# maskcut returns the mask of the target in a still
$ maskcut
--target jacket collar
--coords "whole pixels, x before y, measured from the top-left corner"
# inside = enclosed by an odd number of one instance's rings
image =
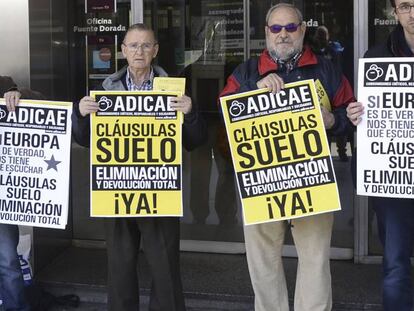
[[[258,65],[259,74],[262,76],[267,74],[271,72],[277,71],[279,68],[278,64],[273,60],[269,54],[267,49],[265,49],[262,53],[259,58]],[[297,67],[301,67],[311,65],[317,64],[318,63],[316,55],[313,53],[309,46],[305,46],[303,53],[300,58],[298,62]]]
[[[123,68],[106,78],[102,84],[102,85],[105,90],[120,90],[124,89],[125,90],[127,89],[126,80],[127,69],[127,65],[123,67]],[[164,77],[168,76],[164,69],[158,66],[155,65],[153,66],[154,76],[159,77]]]
[[[405,38],[404,31],[401,25],[399,23],[394,30],[392,32],[389,37],[388,41],[388,45],[390,50],[394,56],[403,57],[410,57],[414,56],[414,55],[407,43]]]

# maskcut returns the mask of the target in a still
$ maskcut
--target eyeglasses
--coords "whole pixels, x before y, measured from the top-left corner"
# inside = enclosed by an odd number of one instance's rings
[[[396,12],[401,14],[405,14],[411,12],[411,10],[414,6],[414,4],[411,4],[407,2],[403,3],[396,7]]]
[[[281,32],[283,28],[289,33],[296,32],[298,28],[301,24],[301,23],[296,24],[294,23],[289,23],[291,24],[284,25],[284,26],[276,24],[269,26],[268,27],[272,33],[277,33]]]
[[[135,52],[139,50],[141,48],[143,52],[148,52],[158,43],[145,43],[139,44],[136,42],[132,43],[127,44],[123,43],[127,48],[129,52]]]

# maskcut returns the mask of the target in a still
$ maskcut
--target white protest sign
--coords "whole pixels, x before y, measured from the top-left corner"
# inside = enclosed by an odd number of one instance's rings
[[[368,59],[360,59],[359,65],[358,92],[358,101],[363,102],[365,108],[361,123],[357,129],[358,150],[357,155],[357,194],[361,195],[402,198],[414,198],[414,192],[414,65],[414,61],[410,58],[370,58]]]
[[[71,121],[72,103],[66,102],[61,102],[22,100],[16,108],[16,112],[8,112],[4,100],[0,98],[0,223],[16,224],[32,226],[64,229],[67,223],[69,188],[69,177],[71,134]]]

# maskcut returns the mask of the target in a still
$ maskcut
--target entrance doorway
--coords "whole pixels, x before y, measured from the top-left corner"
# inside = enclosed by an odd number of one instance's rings
[[[226,143],[226,137],[217,106],[218,95],[236,66],[251,56],[257,55],[265,47],[264,32],[266,10],[275,2],[270,0],[118,0],[90,1],[88,6],[85,0],[63,0],[54,6],[34,0],[31,4],[31,80],[32,88],[41,91],[49,98],[74,101],[83,97],[109,74],[125,65],[120,46],[122,40],[123,26],[142,21],[154,28],[160,43],[160,52],[157,61],[172,76],[186,76],[189,93],[207,121],[209,128],[209,138],[205,145],[191,153],[185,153],[184,184],[184,216],[181,221],[182,249],[215,252],[244,252],[242,219],[233,171]],[[339,1],[328,0],[302,1],[294,1],[303,12],[308,30],[307,39],[311,40],[318,26],[326,26],[330,33],[330,40],[337,48],[341,55],[341,68],[353,84],[354,40],[354,24],[342,12],[354,12],[354,1]],[[104,246],[103,222],[89,217],[89,150],[74,144],[72,151],[71,225],[64,239],[77,245],[93,245]],[[352,258],[354,245],[354,198],[348,162],[342,162],[337,151],[337,144],[332,142],[335,168],[341,196],[342,211],[336,213],[332,244],[333,258]],[[296,256],[292,240],[289,236],[286,241],[285,255]],[[86,27],[98,26],[105,22],[121,29],[104,28],[96,32],[89,31]],[[39,230],[35,235],[55,238],[57,233]],[[349,140],[346,145],[346,156],[351,157]],[[51,29],[44,29],[43,24],[51,24]],[[43,60],[44,55],[50,56],[48,63]],[[45,10],[51,13],[45,16],[41,14]]]
[[[186,156],[186,176],[184,217],[181,222],[183,245],[190,250],[206,248],[210,251],[226,248],[236,252],[244,249],[241,211],[229,152],[226,146],[226,135],[217,106],[218,96],[228,77],[237,65],[250,57],[259,55],[265,46],[264,30],[266,12],[275,1],[251,0],[190,1],[178,0],[140,0],[144,9],[140,19],[155,29],[160,41],[160,53],[158,61],[171,75],[187,76],[187,87],[194,101],[207,121],[209,128],[209,139],[204,145]],[[330,32],[326,43],[337,50],[339,66],[352,84],[354,79],[353,65],[354,59],[354,33],[353,24],[342,12],[353,12],[353,1],[338,2],[329,0],[319,1],[293,1],[302,10],[307,26],[306,42],[314,44],[316,30],[322,26]],[[332,243],[332,253],[334,258],[353,259],[354,235],[354,194],[349,166],[351,151],[352,133],[344,137],[332,138],[331,148],[341,197],[342,211],[335,213],[335,222]],[[285,255],[296,256],[291,237],[287,237]]]

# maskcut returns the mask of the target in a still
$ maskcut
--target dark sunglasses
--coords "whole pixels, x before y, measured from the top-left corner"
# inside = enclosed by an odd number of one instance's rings
[[[272,33],[277,33],[281,32],[283,28],[288,32],[291,33],[297,31],[298,27],[302,24],[300,23],[297,24],[293,23],[289,23],[291,24],[284,25],[284,26],[276,24],[269,26],[268,27]]]

